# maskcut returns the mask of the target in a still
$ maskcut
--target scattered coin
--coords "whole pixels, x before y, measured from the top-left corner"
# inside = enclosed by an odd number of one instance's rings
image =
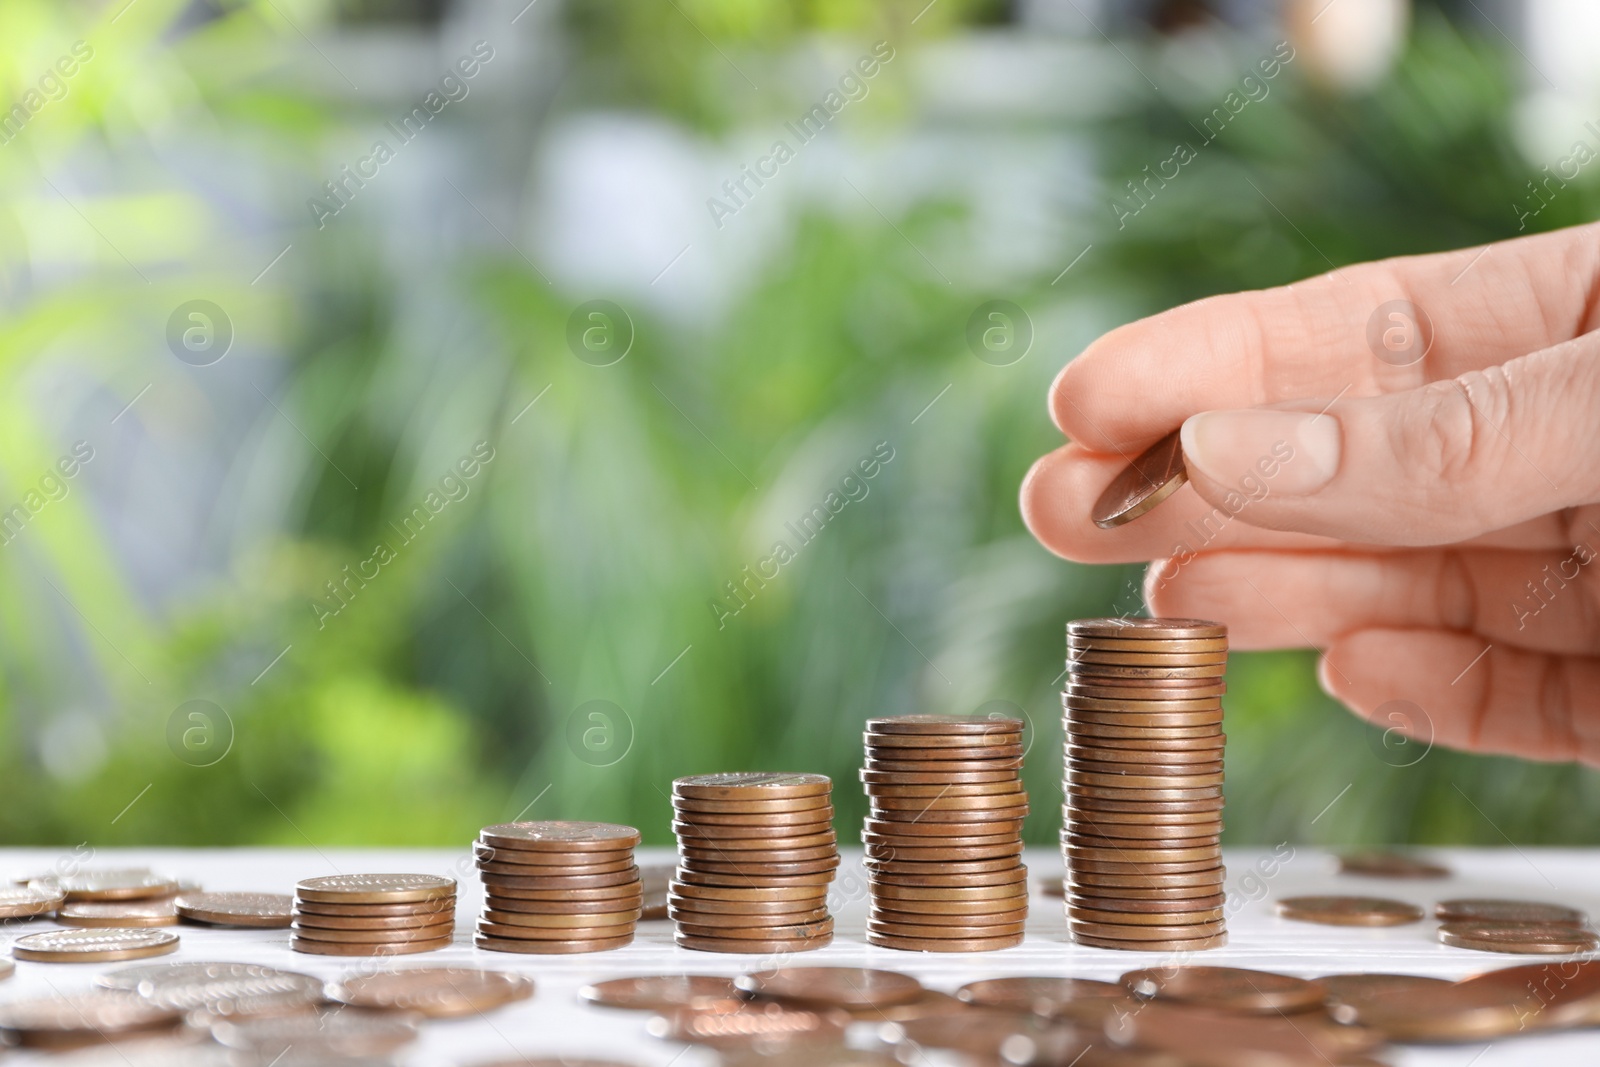
[[[29,918],[47,915],[55,910],[65,901],[65,893],[55,884],[36,881],[25,886],[5,888],[0,888],[0,919],[10,919]]]
[[[312,976],[254,964],[222,962],[183,962],[138,964],[98,975],[95,981],[99,987],[136,994],[147,1001],[185,1013],[199,1011],[218,1017],[237,1017],[294,1012],[313,1007],[323,1001],[323,981]]]
[[[1316,982],[1276,973],[1241,968],[1210,966],[1176,966],[1130,971],[1122,976],[1121,983],[1129,991],[1140,998],[1180,1001],[1226,1011],[1260,1014],[1292,1013],[1320,1008],[1326,999],[1326,990]]]
[[[413,1041],[418,1033],[416,1017],[408,1014],[341,1009],[320,1013],[311,1012],[286,1015],[222,1020],[211,1026],[212,1037],[225,1046],[256,1054],[269,1059],[287,1054],[325,1053],[343,1056],[374,1056],[389,1053]]]
[[[79,929],[41,932],[20,937],[12,943],[12,955],[17,959],[41,962],[81,963],[117,961],[161,955],[176,951],[180,942],[178,935],[168,930],[108,930]]]
[[[1274,1013],[1254,1015],[1237,1014],[1191,1003],[1156,1001],[1131,1011],[1106,1017],[1104,1032],[1114,1045],[1177,1057],[1181,1063],[1210,1065],[1259,1064],[1360,1064],[1374,1061],[1359,1058],[1381,1046],[1381,1038],[1359,1027],[1341,1025],[1309,1011],[1288,1017]]]
[[[1529,901],[1481,898],[1463,898],[1441,901],[1434,907],[1435,918],[1445,922],[1517,922],[1562,924],[1580,926],[1587,922],[1587,916],[1582,911],[1561,905]]]
[[[187,921],[219,926],[262,928],[281,928],[290,925],[293,898],[286,894],[242,892],[203,892],[179,895],[174,902],[179,917]]]
[[[818,966],[814,967],[787,967],[741,975],[734,980],[735,987],[749,996],[786,1002],[852,1009],[888,1006],[916,999],[924,990],[918,979],[896,972],[863,968]]]
[[[1117,998],[1126,997],[1126,990],[1118,984],[1082,978],[1028,976],[1022,977],[989,979],[969,983],[956,990],[955,997],[962,1002],[979,1007],[1000,1008],[1043,1015],[1056,1015],[1062,1005],[1088,999]]]
[[[1280,917],[1297,921],[1327,925],[1377,927],[1403,925],[1420,921],[1425,916],[1422,908],[1406,902],[1374,897],[1329,895],[1283,898],[1276,903],[1276,912]]]
[[[1474,996],[1480,988],[1496,990],[1508,1002],[1521,1004],[1524,1009],[1522,1020],[1528,1029],[1560,1029],[1595,1026],[1600,1020],[1600,961],[1582,960],[1514,966],[1473,976],[1456,984],[1458,989]]]
[[[1509,990],[1497,984],[1470,985],[1464,982],[1419,986],[1379,996],[1347,1001],[1341,1018],[1397,1042],[1468,1042],[1487,1041],[1523,1032],[1525,1021],[1538,1000],[1530,990]]]
[[[1440,942],[1454,947],[1494,952],[1524,954],[1574,954],[1593,950],[1600,946],[1600,939],[1594,932],[1562,923],[1472,922],[1457,922],[1440,925],[1437,935]]]
[[[60,891],[68,902],[150,899],[173,895],[179,891],[181,884],[178,879],[143,868],[86,870],[33,883],[41,892]]]
[[[619,978],[587,985],[579,989],[579,996],[588,1002],[603,1006],[623,1009],[661,1011],[673,1008],[704,1006],[719,1001],[735,1000],[740,996],[731,979],[722,976],[702,975],[668,975]]]
[[[89,928],[140,928],[174,926],[179,922],[172,898],[159,900],[141,901],[86,901],[65,903],[57,910],[56,921],[63,926]]]
[[[1327,991],[1329,1003],[1335,1007],[1370,998],[1386,996],[1393,993],[1406,993],[1419,988],[1449,985],[1449,980],[1420,976],[1379,973],[1354,973],[1324,976],[1315,980]],[[1335,1019],[1346,1021],[1339,1011],[1334,1010]]]
[[[1149,447],[1113,478],[1096,501],[1091,512],[1091,519],[1101,529],[1111,529],[1132,521],[1153,509],[1188,481],[1182,453],[1179,431],[1175,430]]]
[[[0,1004],[0,1033],[9,1043],[27,1047],[59,1050],[100,1043],[138,1033],[153,1033],[175,1028],[182,1019],[177,1010],[152,1004],[130,994],[101,990],[89,992],[14,1000]]]
[[[849,1015],[840,1011],[825,1011],[771,1002],[766,1003],[723,1001],[698,1007],[672,1009],[649,1020],[646,1032],[664,1040],[716,1047],[748,1048],[800,1041],[808,1042],[837,1041],[850,1021]]]
[[[1372,877],[1418,879],[1447,878],[1451,873],[1447,867],[1401,853],[1383,850],[1371,850],[1344,854],[1338,857],[1340,873]]]
[[[509,1003],[530,998],[534,992],[534,981],[522,975],[500,971],[449,967],[427,967],[348,975],[328,984],[326,992],[330,1000],[353,1007],[386,1011],[414,1012],[427,1018],[451,1018],[478,1014]]]

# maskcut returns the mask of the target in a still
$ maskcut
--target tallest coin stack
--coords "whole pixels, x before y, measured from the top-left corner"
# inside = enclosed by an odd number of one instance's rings
[[[1222,704],[1227,654],[1226,627],[1193,619],[1110,618],[1079,620],[1068,624],[1068,680],[1063,700],[1066,746],[1062,846],[1067,870],[1066,909],[1073,940],[1095,947],[1151,951],[1195,950],[1221,946],[1226,940],[1221,850],[1223,761]]]

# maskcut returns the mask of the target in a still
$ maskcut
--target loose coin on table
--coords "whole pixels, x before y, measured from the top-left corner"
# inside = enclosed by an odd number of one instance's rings
[[[78,963],[107,962],[156,956],[176,951],[179,945],[179,936],[169,930],[121,930],[76,929],[40,932],[19,937],[12,943],[11,952],[16,959],[40,962]]]
[[[422,967],[374,973],[357,973],[345,976],[327,985],[328,999],[353,1007],[376,1010],[414,1012],[427,1018],[450,1018],[474,1015],[534,995],[534,982],[530,977],[501,971],[446,967]]]
[[[1587,922],[1587,916],[1582,911],[1562,905],[1528,901],[1486,898],[1462,898],[1437,902],[1434,911],[1435,918],[1445,922],[1520,922],[1561,924],[1581,926]]]
[[[385,1055],[415,1040],[418,1032],[417,1016],[400,1012],[373,1012],[342,1008],[330,1011],[221,1020],[210,1027],[213,1038],[225,1046],[258,1055],[270,1061],[275,1057],[286,1057],[290,1054],[352,1057]]]
[[[247,892],[201,892],[180,894],[175,901],[176,913],[185,921],[217,926],[260,928],[287,928],[292,920],[291,911],[294,901],[291,895]]]
[[[313,976],[255,964],[203,961],[175,961],[123,967],[97,976],[95,982],[98,987],[140,995],[145,1000],[183,1012],[202,1011],[213,1017],[237,1017],[281,1014],[306,1010],[323,1002],[323,981]]]
[[[171,898],[166,899],[135,901],[86,901],[65,903],[57,910],[56,921],[62,926],[89,928],[142,928],[178,925],[178,914]]]
[[[174,1029],[182,1019],[180,1011],[147,1002],[130,994],[103,990],[14,1000],[0,1004],[0,1033],[9,1043],[34,1048],[60,1050],[101,1043],[130,1035],[152,1033]]]
[[[1424,916],[1423,908],[1406,902],[1374,897],[1326,895],[1283,898],[1276,903],[1276,912],[1280,917],[1297,921],[1327,925],[1377,927],[1403,925],[1421,921]]]
[[[587,1002],[602,1006],[622,1009],[660,1011],[675,1008],[704,1006],[717,1001],[737,1000],[740,994],[728,977],[708,975],[664,975],[624,977],[587,985],[580,989],[579,996]]]
[[[1384,850],[1369,850],[1339,855],[1339,873],[1371,877],[1410,879],[1431,879],[1448,877],[1452,872],[1445,866],[1407,854]]]
[[[1499,953],[1557,955],[1587,952],[1600,947],[1600,939],[1594,932],[1564,923],[1500,922],[1449,922],[1440,926],[1436,934],[1440,942],[1453,947]]]
[[[1121,983],[1129,992],[1141,998],[1180,1001],[1227,1011],[1262,1014],[1291,1013],[1319,1009],[1326,1000],[1326,990],[1316,982],[1276,973],[1240,968],[1212,966],[1171,966],[1130,971],[1122,976]]]
[[[0,920],[22,919],[45,916],[54,911],[65,901],[65,893],[53,883],[34,882],[27,886],[0,888]]]
[[[803,1004],[851,1009],[892,1006],[918,998],[925,991],[920,982],[911,976],[891,971],[851,967],[786,967],[742,975],[734,980],[734,987],[751,997]]]
[[[37,884],[42,891],[59,890],[68,902],[83,901],[137,900],[170,896],[180,891],[182,884],[177,878],[154,872],[146,868],[127,868],[123,869],[87,869],[70,874],[42,879]]]

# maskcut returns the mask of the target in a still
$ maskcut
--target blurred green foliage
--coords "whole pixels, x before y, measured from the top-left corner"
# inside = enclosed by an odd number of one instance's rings
[[[283,507],[178,586],[154,595],[81,485],[0,550],[4,671],[0,671],[0,832],[9,843],[465,843],[481,824],[521,815],[624,820],[667,842],[672,778],[727,769],[810,769],[835,776],[842,827],[859,820],[859,724],[871,715],[1016,707],[1031,721],[1029,839],[1050,843],[1058,825],[1062,622],[1139,606],[1135,569],[1080,567],[1049,558],[1020,525],[1016,488],[1031,459],[1059,443],[1041,399],[1059,363],[1115,322],[1210,293],[1280,283],[1353,261],[1510,237],[1530,169],[1510,147],[1513,73],[1505,50],[1424,12],[1402,64],[1372,95],[1339,99],[1306,88],[1292,69],[1125,230],[1104,207],[1128,179],[1186,137],[1215,101],[1134,92],[1111,114],[1022,125],[1043,142],[1090,146],[1096,187],[1064,191],[1061,214],[1096,254],[1056,285],[1056,267],[1000,292],[938,277],[915,249],[966,256],[975,205],[929,195],[886,218],[800,202],[784,239],[709,327],[631,307],[637,339],[624,362],[597,369],[568,352],[567,317],[594,293],[557,290],[504,242],[411,269],[379,214],[351,211],[322,233],[307,231],[303,204],[374,112],[317,85],[301,37],[385,19],[372,5],[222,3],[202,19],[176,0],[104,7],[15,0],[0,6],[0,84],[18,94],[79,38],[96,54],[0,156],[5,317],[0,326],[0,495],[17,501],[70,445],[37,397],[67,379],[109,427],[83,477],[105,500],[125,490],[112,417],[158,375],[164,391],[131,410],[150,440],[193,449],[193,426],[223,416],[214,379],[174,370],[162,337],[170,309],[200,291],[227,307],[241,339],[234,390],[274,397],[225,454],[218,513],[246,506],[263,485],[283,485]],[[1580,816],[1598,787],[1590,772],[1434,751],[1414,764],[1319,693],[1310,652],[1235,657],[1229,711],[1229,840],[1596,842],[1600,829]],[[683,0],[666,4],[573,4],[554,31],[568,62],[557,109],[645,108],[708,138],[797,103],[736,94],[737,69],[765,70],[815,35],[940,40],[999,20],[1000,6],[944,2],[910,30],[919,5]],[[721,627],[711,603],[827,492],[881,441],[894,455],[852,504]],[[468,488],[330,617],[314,609],[480,440],[496,451]],[[192,172],[170,165],[176,147],[224,157],[237,145],[280,215],[265,238]],[[963,341],[971,309],[998,294],[1026,307],[1041,332],[1033,353],[1009,368],[978,362]],[[167,741],[172,710],[191,698],[219,704],[235,730],[225,757],[204,768],[179,760]],[[906,64],[896,66],[864,122],[881,130],[916,122]],[[1537,217],[1541,229],[1595,217],[1600,195],[1591,179]],[[297,257],[252,283],[233,246],[274,249],[301,241]],[[614,764],[570,741],[595,725],[632,737]],[[620,721],[568,720],[592,699],[620,707]],[[527,160],[487,159],[514,188]],[[1232,40],[1241,71],[1263,50]]]

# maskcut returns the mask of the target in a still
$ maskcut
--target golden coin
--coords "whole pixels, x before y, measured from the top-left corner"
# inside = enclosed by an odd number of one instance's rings
[[[730,978],[708,975],[629,976],[582,986],[578,994],[581,999],[600,1006],[632,1010],[660,1011],[680,1007],[694,1007],[737,998],[738,992]]]
[[[740,902],[774,902],[807,901],[825,898],[828,885],[801,885],[790,887],[756,887],[748,888],[693,884],[681,881],[669,883],[669,889],[672,894],[697,900],[714,900]]]
[[[569,853],[597,851],[604,852],[631,849],[641,841],[639,832],[632,827],[602,822],[566,821],[525,821],[487,826],[480,832],[479,841],[490,846]]]
[[[1585,912],[1561,905],[1529,901],[1483,898],[1461,898],[1438,902],[1434,910],[1435,918],[1447,922],[1523,922],[1582,925],[1588,921]]]
[[[1005,717],[932,715],[928,714],[912,714],[867,720],[866,727],[869,733],[888,735],[901,734],[921,736],[968,735],[986,735],[996,732],[1020,732],[1025,724],[1021,719]]]
[[[178,914],[171,898],[158,900],[130,901],[86,901],[66,903],[57,910],[56,920],[61,926],[84,928],[148,928],[178,925]]]
[[[731,1067],[751,1067],[749,1059],[755,1059],[764,1067],[813,1067],[796,1061],[795,1053],[827,1049],[827,1063],[850,1067],[866,1067],[848,1051],[837,1051],[850,1016],[842,1011],[818,1011],[772,1002],[755,1002],[733,999],[693,1007],[673,1009],[648,1021],[645,1031],[658,1039],[718,1049],[720,1061]],[[747,1059],[732,1062],[720,1054],[750,1053]]]
[[[316,940],[297,935],[291,937],[290,946],[293,951],[312,954],[347,956],[379,956],[413,954],[449,948],[454,937],[448,936],[432,940],[398,941],[383,943],[360,943]]]
[[[597,889],[625,885],[635,885],[640,881],[637,866],[631,866],[624,870],[605,874],[568,876],[562,875],[538,876],[523,876],[485,873],[480,876],[481,882],[487,887],[498,889],[550,890],[573,889]]]
[[[176,878],[155,873],[145,868],[85,870],[71,875],[54,877],[39,884],[39,892],[61,891],[67,902],[86,901],[136,900],[169,896],[179,891],[180,883]]]
[[[1573,954],[1590,951],[1600,946],[1600,939],[1594,932],[1560,923],[1524,923],[1462,922],[1442,924],[1437,931],[1438,941],[1449,946],[1482,951],[1523,954]]]
[[[1174,430],[1150,446],[1114,477],[1097,499],[1089,514],[1097,527],[1109,529],[1123,525],[1149,512],[1174,493],[1188,480],[1178,430]]]
[[[129,993],[95,989],[90,992],[16,999],[0,1004],[0,1033],[12,1044],[39,1049],[64,1049],[109,1041],[121,1036],[150,1033],[175,1028],[181,1021],[181,1013],[171,1008],[151,1003]]]
[[[476,866],[480,872],[526,878],[573,877],[612,874],[624,871],[638,871],[631,858],[622,862],[576,866],[558,866],[528,865],[478,860]]]
[[[917,999],[924,991],[920,982],[913,977],[892,971],[850,967],[782,967],[775,969],[742,975],[734,980],[735,988],[751,996],[793,1003],[852,1009],[888,1007]]]
[[[1219,622],[1212,622],[1207,619],[1147,619],[1141,616],[1115,616],[1104,619],[1075,619],[1067,624],[1067,639],[1074,640],[1104,637],[1121,638],[1125,640],[1157,641],[1174,640],[1191,641],[1200,638],[1227,638],[1227,627]]]
[[[925,785],[1005,783],[1015,783],[1020,781],[1016,770],[1001,769],[955,773],[893,772],[874,770],[863,768],[858,775],[861,781],[868,785]]]
[[[633,941],[633,932],[623,936],[603,939],[562,941],[550,940],[529,940],[493,937],[479,933],[474,936],[474,946],[489,951],[529,954],[576,954],[603,951],[624,947]]]
[[[1111,999],[1125,996],[1124,988],[1114,983],[1081,978],[1028,976],[987,979],[968,983],[957,989],[955,995],[958,1000],[971,1006],[998,1008],[1041,1015],[1053,1015],[1062,1005],[1088,999]]]
[[[695,936],[680,932],[675,934],[675,943],[681,947],[701,951],[753,955],[807,951],[823,948],[832,943],[832,933],[813,939],[761,940]]]
[[[1341,1007],[1376,997],[1380,998],[1395,994],[1408,994],[1417,989],[1451,985],[1446,979],[1408,975],[1377,973],[1352,973],[1323,976],[1314,980],[1326,989],[1331,1014],[1341,1021],[1353,1021],[1355,1017],[1346,1011],[1341,1011]]]
[[[925,938],[909,937],[868,931],[867,938],[868,943],[881,947],[920,952],[974,952],[995,951],[1020,945],[1023,939],[1023,934],[978,938]]]
[[[65,901],[65,893],[53,883],[34,882],[27,886],[0,889],[0,920],[27,918],[45,915],[53,911]]]
[[[220,926],[264,928],[280,928],[289,926],[293,899],[290,895],[246,892],[185,893],[175,898],[174,904],[178,917],[188,921]]]
[[[1136,941],[1093,934],[1083,931],[1072,931],[1071,937],[1074,942],[1085,946],[1128,951],[1170,953],[1206,950],[1225,946],[1227,942],[1226,933],[1200,937],[1176,939],[1167,941]]]
[[[385,1011],[413,1012],[428,1018],[453,1018],[476,1015],[508,1003],[531,998],[535,987],[532,979],[522,975],[494,970],[452,967],[419,967],[372,973],[350,974],[328,984],[327,993],[330,1000],[353,1007]]]
[[[618,926],[637,922],[640,913],[638,908],[624,911],[557,915],[500,911],[486,907],[481,914],[484,920],[502,926],[519,926],[556,929]]]
[[[1420,921],[1424,916],[1423,908],[1405,902],[1373,897],[1351,896],[1305,896],[1280,899],[1275,906],[1278,917],[1299,921],[1340,926],[1362,926],[1371,927],[1403,925]]]
[[[1456,984],[1456,988],[1475,998],[1480,989],[1495,989],[1508,1002],[1521,1002],[1524,1007],[1522,1018],[1525,1029],[1547,1029],[1589,1027],[1600,1021],[1600,962],[1593,959],[1530,964],[1499,969],[1470,977]]]
[[[440,922],[422,926],[381,929],[352,929],[309,926],[297,921],[291,927],[292,935],[301,940],[327,941],[354,944],[365,944],[427,941],[450,936],[454,928],[453,921]]]
[[[254,964],[216,962],[170,961],[124,967],[96,976],[96,986],[137,994],[147,1001],[184,1013],[202,1011],[216,1018],[303,1011],[323,1002],[323,980],[308,975]]]
[[[1130,971],[1121,976],[1121,984],[1133,995],[1145,999],[1175,1000],[1228,1011],[1267,1015],[1319,1009],[1326,998],[1326,989],[1316,982],[1277,973],[1234,967],[1200,966],[1177,966]]]
[[[701,799],[743,799],[788,798],[825,794],[831,791],[831,780],[823,775],[800,773],[737,772],[683,777],[673,783],[673,795]]]
[[[40,932],[21,936],[12,943],[11,949],[13,958],[28,961],[74,963],[103,962],[150,957],[175,952],[179,944],[179,935],[168,930],[118,930],[77,929]]]
[[[401,917],[371,917],[329,916],[303,912],[296,910],[291,914],[295,930],[306,927],[330,930],[400,931],[454,924],[454,913],[432,915]]]
[[[455,894],[456,884],[453,879],[423,874],[353,874],[327,876],[304,879],[296,885],[296,897],[300,900],[333,903],[398,903],[441,899]]]
[[[1337,1024],[1318,1013],[1303,1013],[1291,1016],[1262,1016],[1219,1011],[1208,1005],[1158,1001],[1135,1005],[1132,1010],[1107,1018],[1102,1030],[1118,1045],[1134,1045],[1165,1061],[1190,1062],[1190,1049],[1205,1048],[1207,1060],[1220,1064],[1275,1064],[1376,1066],[1376,1062],[1365,1055],[1382,1044],[1377,1036],[1357,1028]]]
[[[835,873],[833,869],[811,874],[777,876],[772,875],[754,879],[750,873],[727,873],[680,867],[675,878],[681,884],[739,889],[814,886],[831,884]]]
[[[1451,872],[1447,867],[1411,856],[1390,851],[1373,850],[1345,854],[1338,857],[1340,873],[1376,877],[1399,878],[1441,878],[1449,876]]]
[[[676,811],[718,814],[766,814],[811,811],[829,807],[831,802],[829,793],[811,796],[754,800],[714,800],[675,796],[671,802]]]
[[[1508,990],[1496,984],[1474,985],[1462,982],[1392,991],[1388,995],[1345,1001],[1341,1018],[1377,1032],[1392,1041],[1411,1042],[1453,1042],[1486,1041],[1526,1031],[1528,1016],[1536,1011],[1539,1003],[1533,990]]]

